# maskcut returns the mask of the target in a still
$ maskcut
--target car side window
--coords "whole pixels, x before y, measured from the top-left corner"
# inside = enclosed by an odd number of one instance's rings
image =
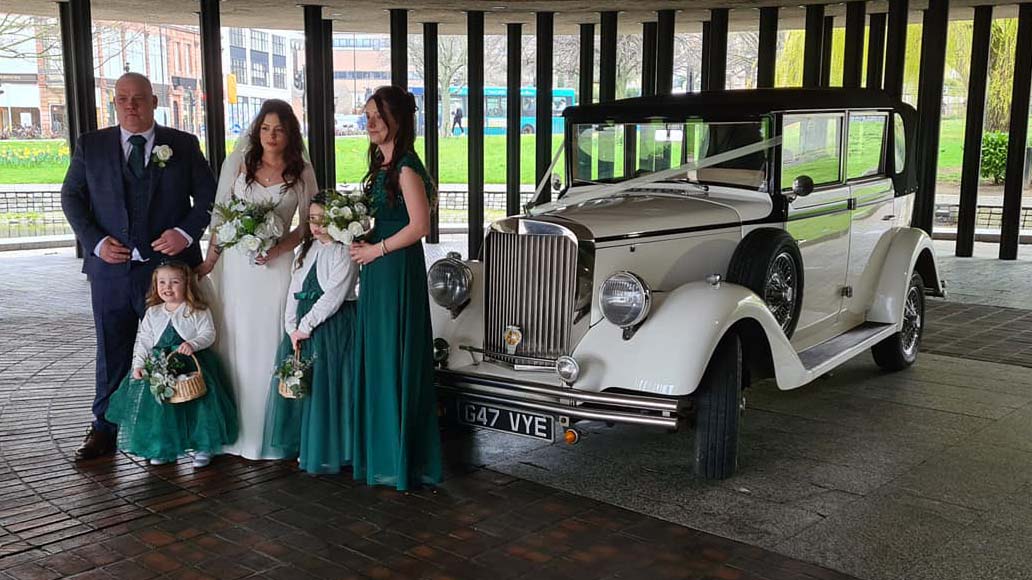
[[[849,115],[847,161],[847,179],[856,179],[879,175],[884,173],[883,156],[887,115],[872,113],[855,113]]]
[[[841,138],[843,114],[812,114],[808,115],[787,115],[783,116],[782,139],[782,156],[781,189],[790,190],[794,181],[797,177],[805,175],[811,178],[815,186],[837,183],[841,181]]]
[[[905,169],[906,155],[906,138],[902,116],[895,112],[894,117],[894,170],[897,175]]]

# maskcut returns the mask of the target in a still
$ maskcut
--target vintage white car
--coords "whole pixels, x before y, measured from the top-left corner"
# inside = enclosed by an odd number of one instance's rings
[[[745,389],[752,381],[772,377],[781,390],[801,387],[869,348],[877,365],[895,371],[914,363],[922,335],[925,295],[945,295],[929,236],[909,224],[916,186],[913,148],[916,113],[911,107],[880,92],[836,89],[765,89],[637,98],[565,109],[564,163],[554,166],[555,200],[532,202],[524,214],[491,223],[479,260],[463,261],[453,255],[432,265],[427,276],[432,302],[438,393],[457,422],[551,441],[560,431],[568,442],[577,440],[576,422],[590,420],[676,429],[693,425],[696,472],[702,478],[727,478],[735,472]]]

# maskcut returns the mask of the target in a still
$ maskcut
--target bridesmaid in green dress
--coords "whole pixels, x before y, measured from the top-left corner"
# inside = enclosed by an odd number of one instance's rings
[[[366,103],[367,131],[370,139],[369,166],[363,185],[372,198],[375,212],[375,229],[368,241],[351,244],[351,258],[361,266],[356,345],[355,403],[352,428],[354,445],[353,462],[354,477],[368,483],[393,486],[400,491],[441,482],[441,456],[433,376],[432,337],[424,255],[421,240],[429,231],[433,185],[414,150],[416,109],[414,97],[399,87],[387,86],[378,88]]]

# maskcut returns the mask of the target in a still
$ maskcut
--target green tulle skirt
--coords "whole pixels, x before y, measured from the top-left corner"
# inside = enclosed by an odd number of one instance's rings
[[[207,391],[203,397],[183,403],[160,403],[153,397],[147,382],[126,377],[112,396],[106,418],[118,425],[118,448],[145,458],[171,461],[189,450],[218,454],[223,446],[234,442],[237,436],[237,412],[225,373],[216,355],[209,348],[195,353],[203,373]],[[155,347],[155,352],[173,350],[183,342],[170,324]]]
[[[356,315],[354,302],[346,300],[335,314],[314,329],[310,338],[301,343],[302,357],[313,357],[313,365],[308,371],[311,380],[309,394],[299,399],[283,398],[278,391],[278,379],[274,376],[271,382],[264,434],[263,455],[298,458],[300,469],[313,474],[335,474],[352,462],[352,435],[350,425],[353,403],[352,386],[352,348]],[[277,353],[276,364],[293,354],[290,338],[285,334]],[[299,320],[311,307],[315,300],[300,300],[298,312]]]

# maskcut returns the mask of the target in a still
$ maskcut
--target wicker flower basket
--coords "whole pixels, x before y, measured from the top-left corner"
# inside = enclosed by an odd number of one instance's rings
[[[278,385],[278,391],[281,396],[287,399],[299,399],[304,397],[304,394],[300,392],[297,394],[292,390],[290,388],[285,380],[281,378]],[[294,349],[294,359],[295,363],[299,363],[300,359],[300,349]]]
[[[185,378],[178,381],[174,390],[174,395],[166,401],[170,403],[182,403],[197,399],[204,396],[207,390],[200,364],[195,355],[191,355],[195,365],[196,371],[187,374]],[[175,353],[173,352],[168,355],[170,358]]]

